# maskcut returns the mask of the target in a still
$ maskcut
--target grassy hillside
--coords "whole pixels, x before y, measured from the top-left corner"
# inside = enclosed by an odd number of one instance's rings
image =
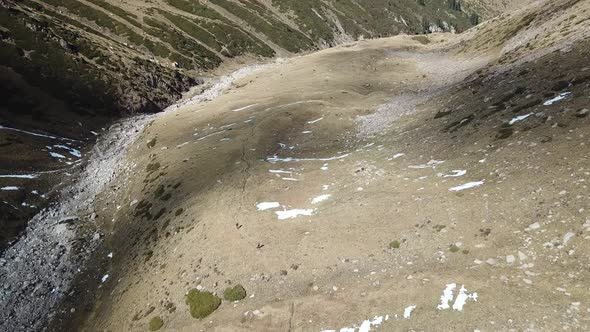
[[[125,111],[154,111],[166,106],[192,83],[187,77],[197,77],[201,72],[217,67],[227,58],[244,55],[271,57],[278,53],[300,52],[337,44],[347,40],[395,35],[401,32],[414,34],[440,30],[461,31],[471,26],[468,15],[453,7],[448,0],[360,1],[351,0],[303,1],[214,0],[206,1],[189,0],[133,1],[124,3],[106,0],[26,0],[22,1],[4,1],[0,12],[2,35],[0,64],[11,68],[27,82],[80,111],[76,103],[81,100],[92,101],[89,108]],[[87,98],[88,94],[99,98]]]

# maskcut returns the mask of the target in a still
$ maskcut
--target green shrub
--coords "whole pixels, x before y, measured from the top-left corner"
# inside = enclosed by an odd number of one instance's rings
[[[247,296],[246,291],[242,285],[239,284],[235,286],[227,288],[224,292],[224,299],[228,301],[238,301],[243,299]]]
[[[186,304],[188,304],[190,308],[190,313],[193,318],[200,319],[206,317],[215,311],[221,304],[221,299],[210,292],[202,291],[195,289],[191,289],[186,297]]]

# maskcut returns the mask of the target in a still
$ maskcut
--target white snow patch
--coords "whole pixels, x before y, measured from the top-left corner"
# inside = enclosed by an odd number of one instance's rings
[[[509,125],[513,125],[513,124],[518,122],[524,120],[534,114],[535,113],[528,113],[530,114],[522,115],[515,117],[509,121]]]
[[[203,140],[212,136],[224,133],[225,131],[226,133],[226,130],[222,130],[222,131],[215,132],[204,136],[197,139],[197,141]],[[194,134],[195,137],[198,134]]]
[[[324,164],[320,169],[324,171],[327,171],[329,169],[328,164]]]
[[[304,100],[306,101],[302,101],[294,102],[278,106],[273,106],[266,109],[264,110],[266,111],[274,109],[279,109],[283,108],[297,105],[301,104],[310,103],[324,103],[324,101],[320,100]]]
[[[313,209],[291,209],[293,210],[276,211],[277,216],[279,220],[290,219],[296,218],[297,217],[301,215],[304,216],[309,216],[313,215],[314,211]]]
[[[562,93],[557,96],[556,97],[546,101],[542,104],[545,106],[549,106],[555,103],[564,99],[569,95],[572,93],[570,92],[565,92],[563,93]]]
[[[248,109],[259,104],[256,104],[258,103],[254,104],[253,104],[246,106],[236,109],[232,110],[233,112],[237,112]]]
[[[375,327],[381,325],[384,319],[384,317],[382,316],[377,316],[372,319],[374,320],[365,320],[361,325],[359,328],[359,332],[369,332],[373,326]]]
[[[51,157],[61,159],[65,159],[66,157],[58,153],[53,152],[49,152],[49,155],[50,153]]]
[[[408,166],[408,168],[417,169],[433,168],[433,170],[437,166],[445,162],[443,161],[435,160],[431,160],[425,164],[422,165]]]
[[[262,211],[270,209],[272,209],[280,207],[280,203],[278,202],[261,202],[263,203],[259,203],[256,205],[258,210]]]
[[[283,177],[285,178],[282,178],[282,180],[291,181],[299,181],[299,179],[287,177]]]
[[[364,320],[358,328],[358,332],[367,332],[371,331],[373,327],[377,327],[383,323],[383,321],[389,320],[389,316],[376,316],[372,319]],[[344,332],[353,332],[357,331],[357,326],[355,325],[352,327],[344,327],[337,330],[330,329],[328,330],[323,330],[320,332],[337,332],[335,331]]]
[[[48,138],[56,140],[57,140],[78,141],[76,140],[57,136],[42,134],[37,133],[23,130],[9,127],[7,127],[0,125],[0,129],[9,130],[23,133],[34,136]]]
[[[450,308],[449,302],[453,300],[453,291],[456,287],[456,283],[449,283],[451,284],[447,284],[442,296],[440,298],[440,303],[437,307],[437,309],[442,310],[444,310]]]
[[[332,196],[329,194],[326,194],[315,197],[311,201],[312,204],[317,204],[330,198]]]
[[[106,274],[101,278],[101,282],[103,283],[110,277],[108,276],[110,275]]]
[[[567,232],[564,236],[563,240],[563,244],[564,246],[568,244],[567,243],[575,236],[575,233],[571,232]]]
[[[452,170],[452,174],[448,174],[443,176],[444,177],[459,177],[463,176],[468,172],[465,170]]]
[[[15,191],[19,190],[19,187],[13,186],[4,186],[6,187],[1,187],[0,190],[7,191]]]
[[[464,190],[477,187],[483,185],[484,183],[484,181],[477,181],[475,182],[471,182],[458,186],[450,188],[449,190],[455,192]]]
[[[309,121],[306,122],[309,124],[313,124],[318,122],[324,119],[324,117],[322,117],[315,120]]]
[[[464,306],[468,299],[473,299],[471,300],[477,301],[478,293],[467,294],[466,288],[462,285],[452,307],[453,310],[462,311]],[[446,287],[440,299],[441,303],[436,308],[440,310],[445,310],[451,308],[449,304],[453,299],[453,292],[457,285],[455,283],[451,283],[446,285]]]
[[[395,159],[399,158],[405,155],[405,153],[399,153],[397,154],[396,154],[392,157]]]
[[[190,143],[191,142],[185,142],[176,146],[178,148],[180,148]]]
[[[454,304],[452,305],[453,310],[462,311],[464,306],[468,299],[473,299],[471,300],[477,301],[478,294],[477,293],[467,294],[466,292],[466,288],[462,285],[456,299]]]
[[[81,158],[82,155],[80,151],[71,147],[64,145],[55,145],[52,147],[54,147],[62,149],[67,150],[69,154],[76,157]]]
[[[405,319],[409,319],[411,317],[411,313],[412,313],[415,308],[416,310],[416,305],[412,305],[407,307],[404,309],[404,315],[403,315]]]
[[[24,179],[35,179],[39,177],[39,174],[2,174],[1,176],[0,174],[0,178],[5,178]]]
[[[331,161],[345,158],[349,156],[349,154],[345,154],[343,155],[334,157],[320,158],[295,158],[291,157],[281,158],[277,156],[267,157],[267,161],[272,162],[270,163],[281,162],[292,162],[313,161]]]
[[[277,174],[292,174],[292,172],[291,171],[279,170],[269,170],[270,173]]]

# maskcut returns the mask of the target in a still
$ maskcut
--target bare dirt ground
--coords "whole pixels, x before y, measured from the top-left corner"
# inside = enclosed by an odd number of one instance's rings
[[[590,176],[588,137],[590,70],[586,57],[590,46],[577,22],[590,16],[585,1],[571,1],[580,10],[569,28],[579,27],[576,33],[530,39],[529,53],[541,52],[527,63],[518,61],[525,52],[502,47],[523,27],[517,16],[496,23],[504,29],[498,46],[485,25],[469,36],[431,35],[427,42],[407,36],[358,42],[249,69],[224,80],[206,95],[170,110],[149,123],[127,151],[125,164],[108,188],[95,198],[96,224],[104,235],[92,280],[80,280],[70,298],[88,291],[96,296],[91,304],[71,300],[60,307],[60,318],[50,330],[143,331],[157,327],[167,331],[393,331],[405,330],[444,331],[545,331],[590,329],[588,293],[590,221],[587,183]],[[202,319],[192,318],[186,296],[191,289],[213,292],[221,297],[228,286],[243,285],[247,297],[235,302],[224,300],[214,312]],[[542,44],[561,40],[564,47],[547,54]],[[473,51],[471,43],[490,46],[485,52]],[[572,15],[565,6],[553,15]],[[553,7],[538,6],[536,16]]]

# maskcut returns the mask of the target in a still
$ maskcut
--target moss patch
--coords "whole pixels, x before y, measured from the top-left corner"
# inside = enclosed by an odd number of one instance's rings
[[[152,331],[157,331],[165,324],[160,316],[156,316],[152,318],[149,323],[149,330]]]
[[[235,286],[228,288],[224,291],[224,299],[228,301],[238,301],[244,299],[246,296],[246,291],[242,285],[239,284]]]
[[[219,307],[221,303],[221,299],[210,292],[206,292],[200,291],[196,289],[191,289],[186,297],[186,304],[188,304],[190,308],[190,313],[193,318],[201,319],[208,316],[213,312]]]
[[[433,229],[437,232],[440,232],[445,228],[447,227],[444,225],[435,225],[434,227],[433,225]]]
[[[146,145],[147,145],[148,148],[152,148],[156,145],[157,141],[157,138],[152,138],[154,139],[149,140]]]
[[[425,36],[413,36],[412,39],[421,43],[425,45],[430,43],[431,42],[429,38]]]
[[[389,249],[399,249],[401,245],[400,241],[396,240],[395,240],[390,243],[389,244]]]
[[[455,253],[459,251],[461,249],[458,246],[453,244],[454,245],[450,245],[449,250],[450,252]]]

